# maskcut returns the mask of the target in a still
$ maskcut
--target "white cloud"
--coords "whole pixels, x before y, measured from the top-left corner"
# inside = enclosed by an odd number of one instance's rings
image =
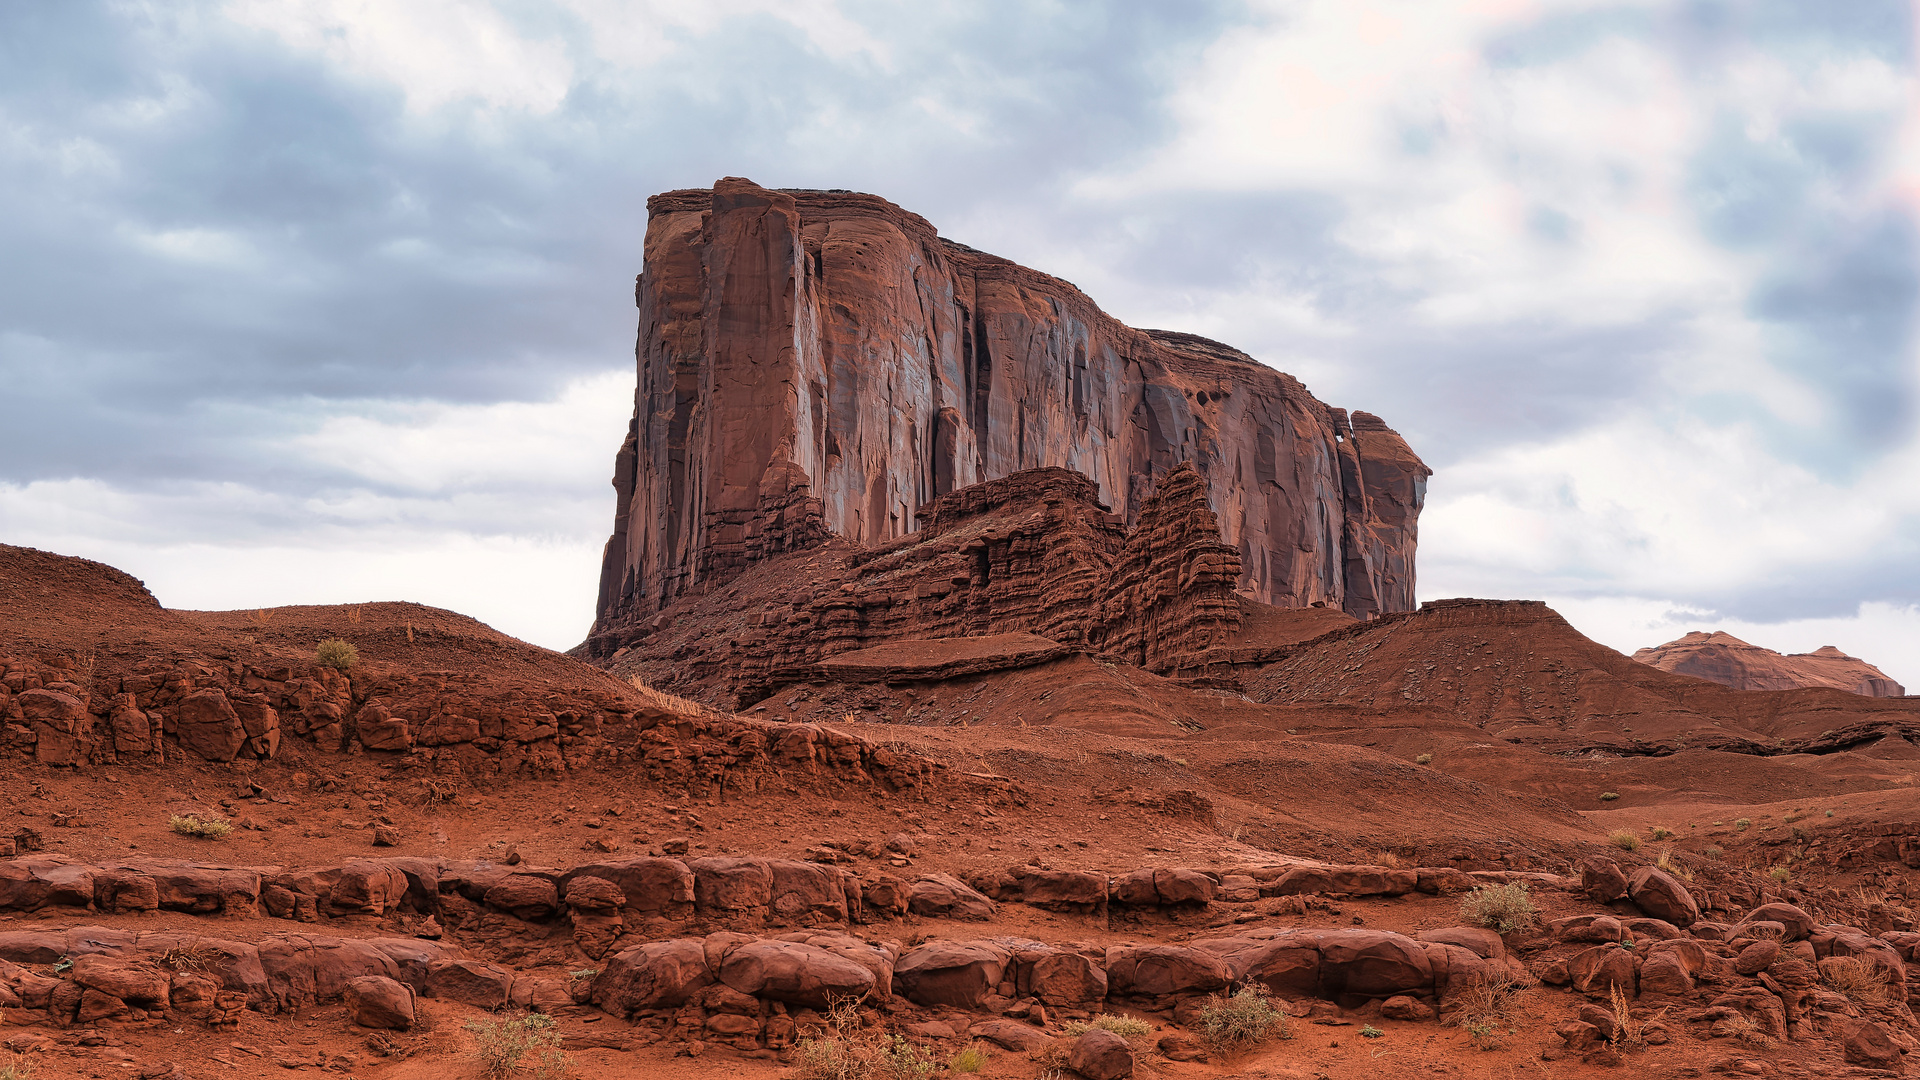
[[[403,4],[382,0],[228,0],[225,16],[241,25],[275,34],[289,45],[321,54],[331,63],[357,77],[388,82],[404,91],[409,111],[423,114],[455,102],[474,100],[491,107],[541,114],[557,109],[570,89],[575,74],[562,41],[526,37],[487,0],[408,0]]]

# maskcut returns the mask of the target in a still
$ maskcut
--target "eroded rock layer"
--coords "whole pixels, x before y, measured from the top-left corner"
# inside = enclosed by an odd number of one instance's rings
[[[875,196],[823,191],[781,192],[730,177],[709,190],[678,190],[653,197],[636,302],[640,308],[636,413],[616,461],[617,519],[606,551],[591,654],[605,657],[676,597],[716,588],[753,561],[837,535],[859,545],[881,544],[911,533],[929,502],[970,485],[1044,466],[1064,466],[1091,477],[1100,499],[1130,524],[1163,475],[1187,460],[1208,478],[1224,541],[1241,556],[1240,588],[1259,601],[1290,608],[1326,603],[1360,617],[1412,608],[1415,528],[1429,470],[1379,418],[1326,407],[1295,380],[1206,338],[1124,327],[1068,283],[938,237],[929,222]]]
[[[1695,632],[1660,646],[1638,650],[1632,659],[1668,672],[1695,677],[1743,690],[1784,690],[1808,687],[1828,687],[1873,697],[1903,697],[1905,688],[1872,665],[1828,645],[1806,654],[1783,654],[1750,644],[1724,632]]]

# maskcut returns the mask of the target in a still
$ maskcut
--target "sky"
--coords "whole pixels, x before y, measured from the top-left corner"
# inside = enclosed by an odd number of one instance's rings
[[[634,309],[647,195],[736,175],[774,186],[869,190],[927,217],[947,236],[1073,281],[1124,322],[1214,336],[1302,379],[1324,402],[1381,414],[1435,469],[1419,533],[1418,595],[1544,598],[1594,639],[1626,651],[1712,628],[1785,652],[1837,644],[1920,692],[1920,86],[1915,8],[1903,0],[1290,0],[859,2],[855,0],[65,0],[0,6],[0,541],[100,559],[136,574],[170,607],[215,609],[408,598],[465,612],[537,644],[566,649],[585,636],[613,506],[610,468],[632,406]]]

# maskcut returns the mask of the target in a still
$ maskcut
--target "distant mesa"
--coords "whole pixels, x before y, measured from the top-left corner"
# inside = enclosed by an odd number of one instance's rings
[[[1296,380],[1229,347],[1191,334],[1127,327],[1069,283],[940,237],[928,221],[879,197],[848,192],[772,190],[735,177],[707,189],[675,190],[650,198],[638,308],[636,410],[613,469],[617,499],[588,654],[601,657],[645,635],[656,616],[680,600],[715,592],[763,561],[835,538],[871,550],[927,529],[932,507],[961,490],[1042,468],[1069,469],[1091,480],[1089,503],[1111,508],[1120,529],[1135,529],[1156,488],[1183,461],[1196,468],[1223,543],[1237,558],[1232,590],[1258,603],[1284,608],[1328,607],[1362,620],[1413,608],[1415,535],[1430,469],[1380,417],[1325,405]]]
[[[1810,653],[1784,654],[1745,642],[1725,632],[1695,632],[1659,646],[1634,652],[1633,659],[1668,672],[1704,679],[1737,689],[1776,690],[1817,687],[1833,688],[1872,697],[1903,697],[1905,688],[1868,662],[1846,654],[1829,645]]]

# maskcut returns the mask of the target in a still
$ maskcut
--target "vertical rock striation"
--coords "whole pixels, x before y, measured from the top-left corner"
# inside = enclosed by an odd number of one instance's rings
[[[1187,460],[1208,480],[1224,542],[1240,555],[1240,590],[1265,603],[1294,607],[1326,602],[1361,617],[1412,607],[1415,526],[1429,470],[1377,417],[1328,408],[1296,381],[1230,348],[1192,335],[1130,328],[1109,317],[1070,284],[939,237],[927,221],[875,196],[829,191],[780,192],[730,177],[709,190],[677,190],[652,197],[638,302],[636,413],[616,462],[617,520],[606,550],[594,634],[601,643],[643,623],[677,597],[716,587],[756,560],[836,535],[869,546],[915,531],[920,510],[948,492],[1029,469],[1058,465],[1090,476],[1102,500],[1131,525],[1162,475]]]

